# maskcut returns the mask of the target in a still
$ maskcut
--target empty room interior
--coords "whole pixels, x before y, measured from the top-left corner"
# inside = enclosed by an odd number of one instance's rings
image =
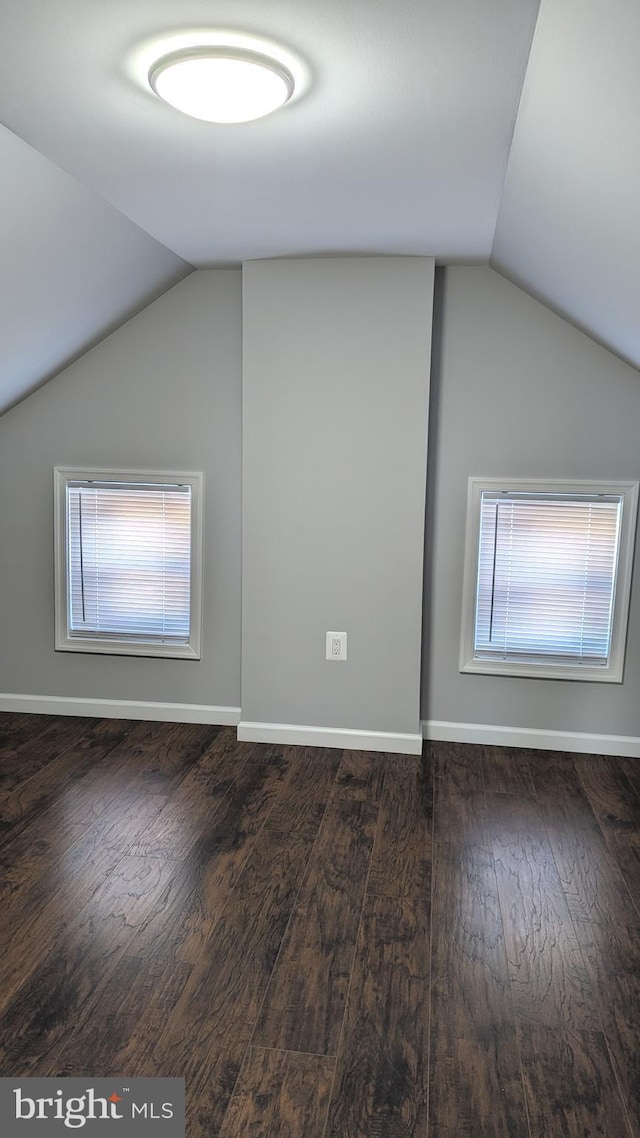
[[[637,0],[344,0],[0,0],[0,903],[0,1132],[13,1136],[125,1120],[126,1131],[204,1138],[640,1138],[640,570],[636,547],[640,446],[640,11]]]

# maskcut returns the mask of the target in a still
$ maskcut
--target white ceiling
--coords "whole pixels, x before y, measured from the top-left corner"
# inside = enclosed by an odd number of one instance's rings
[[[3,134],[0,157],[13,189],[0,198],[8,251],[0,261],[0,290],[11,298],[13,280],[38,276],[38,288],[21,292],[11,319],[16,349],[1,360],[0,390],[25,391],[187,269],[178,257],[195,266],[234,263],[256,257],[340,252],[435,254],[440,262],[489,260],[509,161],[493,263],[640,365],[635,313],[640,285],[631,270],[640,239],[636,205],[640,189],[638,144],[640,8],[634,0],[544,0],[512,150],[511,146],[539,0],[269,0],[72,0],[0,0],[0,122],[37,150],[42,172],[26,171],[19,142],[12,152]],[[239,126],[217,126],[190,119],[160,102],[144,83],[145,66],[184,33],[226,29],[275,41],[297,54],[309,71],[302,95],[272,117]],[[18,357],[41,326],[57,330],[22,369]],[[96,305],[88,311],[73,299],[91,289]],[[31,187],[22,204],[19,185]],[[74,204],[84,192],[83,211]]]
[[[527,75],[501,203],[493,253],[495,265],[636,366],[640,366],[640,0],[543,0]]]
[[[0,69],[0,121],[90,187],[180,256],[198,267],[266,256],[333,251],[420,253],[459,259],[486,259],[490,253],[501,188],[539,0],[293,0],[158,0],[5,0],[0,19],[0,41],[11,44]],[[232,28],[267,36],[296,52],[309,66],[311,81],[306,93],[273,117],[240,126],[218,126],[190,119],[160,102],[135,75],[138,61],[153,55],[153,44],[171,43],[171,33],[203,28]]]

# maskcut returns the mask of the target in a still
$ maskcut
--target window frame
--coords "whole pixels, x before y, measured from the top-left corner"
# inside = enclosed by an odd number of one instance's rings
[[[468,490],[462,604],[462,619],[459,670],[464,673],[600,682],[622,683],[627,635],[638,504],[638,482],[504,478],[503,479],[474,477],[468,479]],[[515,659],[475,657],[474,643],[478,566],[480,546],[480,516],[481,496],[483,491],[490,492],[578,495],[614,495],[622,497],[622,514],[617,572],[615,579],[610,653],[608,665],[561,664],[549,657],[548,661],[537,663]]]
[[[85,467],[54,466],[54,532],[55,650],[87,653],[201,660],[204,475],[200,472],[131,470]],[[69,624],[70,609],[69,598],[67,486],[69,482],[90,480],[142,485],[185,484],[191,486],[191,540],[190,629],[189,641],[185,644],[174,644],[149,641],[93,637],[70,633]]]

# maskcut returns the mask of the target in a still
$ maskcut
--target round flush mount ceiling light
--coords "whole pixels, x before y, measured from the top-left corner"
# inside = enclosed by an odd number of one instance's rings
[[[239,123],[258,119],[283,106],[292,96],[295,84],[291,72],[280,62],[262,53],[225,46],[203,46],[169,53],[151,65],[148,78],[151,87],[159,97],[187,115],[213,123]]]

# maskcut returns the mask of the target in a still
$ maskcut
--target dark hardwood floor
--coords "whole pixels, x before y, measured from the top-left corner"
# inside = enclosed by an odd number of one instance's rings
[[[237,743],[234,730],[214,727],[0,714],[0,1075],[183,1075],[187,1081],[188,1138],[640,1138],[640,761],[450,744],[427,745],[423,758]]]

